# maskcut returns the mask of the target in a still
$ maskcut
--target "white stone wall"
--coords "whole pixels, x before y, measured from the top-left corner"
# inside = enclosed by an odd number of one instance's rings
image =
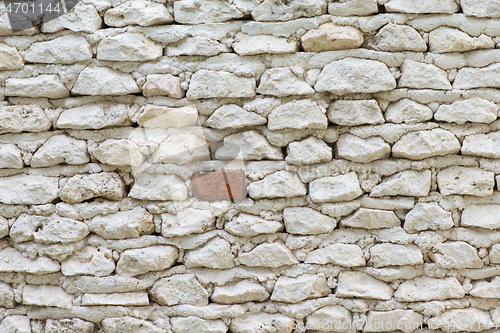
[[[500,0],[251,0],[83,0],[69,13],[33,29],[12,34],[4,6],[0,6],[0,333],[164,333],[441,332],[491,332],[500,322],[500,122],[498,116],[500,101]],[[248,196],[245,200],[207,202],[193,198],[192,174],[223,169],[245,170]]]

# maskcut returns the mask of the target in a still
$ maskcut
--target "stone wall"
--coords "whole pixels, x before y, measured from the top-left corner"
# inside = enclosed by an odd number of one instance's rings
[[[0,327],[2,333],[182,333],[394,332],[480,332],[500,324],[500,194],[500,120],[500,50],[494,49],[500,40],[500,0],[343,0],[337,2],[322,0],[81,0],[71,12],[36,27],[13,34],[4,7],[0,11]],[[220,171],[244,170],[245,186],[237,188],[238,174]]]

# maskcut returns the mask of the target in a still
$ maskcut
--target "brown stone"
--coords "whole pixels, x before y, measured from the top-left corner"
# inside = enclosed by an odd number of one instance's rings
[[[219,171],[194,174],[192,178],[192,182],[193,194],[195,198],[206,201],[227,200],[241,200],[245,198],[247,194],[246,189],[246,184],[245,175],[243,170],[235,170],[231,171]]]

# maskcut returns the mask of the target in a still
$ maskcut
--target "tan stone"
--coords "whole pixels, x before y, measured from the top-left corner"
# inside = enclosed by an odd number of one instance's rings
[[[327,23],[320,26],[316,29],[310,30],[301,37],[302,46],[306,52],[317,52],[337,50],[351,49],[360,47],[364,40],[362,32],[353,27],[336,25],[332,23]]]

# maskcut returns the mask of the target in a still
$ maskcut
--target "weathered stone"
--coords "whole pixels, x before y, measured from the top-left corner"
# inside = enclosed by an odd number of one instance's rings
[[[402,74],[399,83],[399,87],[404,87],[418,89],[430,89],[451,90],[452,88],[445,71],[435,66],[436,65],[422,63],[410,60],[405,60],[401,68]]]
[[[82,275],[84,276],[77,276],[66,278],[64,283],[64,287],[68,292],[73,293],[117,293],[138,291],[145,290],[150,287],[150,284],[146,281],[133,278],[122,277],[117,275],[105,277],[100,277],[88,276]]]
[[[108,95],[124,95],[138,93],[140,90],[132,76],[132,75],[107,67],[99,67],[93,64],[91,64],[80,73],[76,82],[72,89],[72,93],[78,95],[89,95],[93,96]]]
[[[320,74],[314,88],[318,92],[323,92],[328,91],[338,95],[342,95],[356,93],[374,93],[382,91],[387,91],[396,88],[396,83],[394,78],[385,64],[377,61],[352,58],[344,58],[346,59],[331,62],[330,64],[326,65]]]
[[[470,168],[457,166],[453,166],[448,168],[440,170],[437,176],[437,183],[441,194],[445,196],[454,194],[467,195],[480,196],[482,197],[492,195],[495,184],[494,173],[477,168]]]
[[[69,92],[65,85],[60,80],[58,76],[45,74],[29,78],[10,78],[6,80],[5,87],[5,96],[34,97],[43,97],[55,99],[69,96]]]
[[[491,248],[489,252],[489,257],[490,263],[492,263],[496,264],[500,263],[500,244],[494,244]]]
[[[447,212],[436,203],[417,203],[414,208],[407,213],[405,218],[404,229],[410,233],[414,233],[425,230],[446,230],[452,228],[454,225],[451,213]]]
[[[308,274],[304,274],[295,278],[284,276],[280,276],[276,282],[273,292],[271,296],[271,300],[279,302],[296,303],[306,299],[316,298],[325,296],[331,293],[330,287],[328,287],[326,279],[323,274],[314,275]]]
[[[49,138],[35,153],[31,161],[31,166],[35,168],[52,166],[63,163],[70,164],[84,164],[90,161],[87,151],[87,143],[83,140],[79,140],[63,135],[56,135]]]
[[[462,212],[461,219],[461,226],[466,227],[476,227],[488,229],[500,229],[500,221],[498,217],[500,216],[500,205],[486,204],[488,205],[470,205],[465,208]]]
[[[63,64],[73,64],[73,63],[86,61],[93,58],[92,48],[88,41],[82,36],[70,34],[60,37],[50,41],[33,43],[26,52],[24,56],[25,60],[29,62],[36,63]]]
[[[82,306],[104,306],[108,305],[131,306],[150,306],[148,295],[146,292],[129,292],[127,293],[117,293],[111,294],[107,293],[103,294],[84,294],[82,298]]]
[[[178,252],[177,249],[171,246],[152,246],[144,248],[127,250],[122,253],[116,267],[117,274],[126,277],[130,277],[149,272],[161,270],[171,267],[175,262],[178,256]]]
[[[169,23],[173,22],[173,18],[164,4],[141,0],[135,0],[133,1],[127,1],[117,6],[106,11],[104,15],[104,21],[108,26],[117,27],[124,27],[130,25],[137,24],[143,26],[150,26],[152,25]]]
[[[234,268],[234,256],[231,251],[231,244],[225,240],[219,237],[214,238],[198,249],[190,251],[185,255],[184,260],[185,266],[190,268],[195,267],[204,267],[216,269]]]
[[[80,1],[72,10],[67,13],[47,22],[44,22],[41,27],[41,31],[45,33],[53,33],[65,29],[65,28],[75,32],[82,32],[93,33],[100,29],[102,24],[102,20],[94,6],[90,4],[86,4]]]
[[[493,132],[486,134],[480,134],[470,135],[465,137],[463,142],[461,151],[463,156],[464,155],[478,156],[495,159],[500,158],[500,132]]]
[[[428,131],[411,132],[404,135],[393,145],[392,150],[393,157],[408,158],[406,159],[417,160],[435,156],[453,155],[458,153],[460,151],[461,147],[460,143],[453,133],[440,128],[438,128]]]
[[[45,257],[37,257],[34,259],[30,259],[22,255],[22,253],[17,250],[13,248],[6,248],[0,251],[0,272],[14,272],[38,274],[44,274],[56,272],[60,271],[60,265],[57,261],[49,259]]]
[[[414,331],[422,326],[423,322],[423,316],[420,314],[412,310],[408,310],[396,309],[398,310],[386,311],[368,311],[367,320],[362,332],[385,332],[397,330],[409,333]]]
[[[380,108],[376,100],[338,100],[330,104],[327,115],[329,120],[333,123],[343,126],[355,126],[368,124],[369,125],[384,124],[384,117]]]
[[[352,322],[352,318],[348,310],[341,306],[336,306],[328,305],[323,307],[307,316],[306,324],[307,330],[312,329],[315,331],[325,331],[348,332],[351,326]]]
[[[264,159],[277,160],[283,160],[283,154],[280,148],[272,146],[265,137],[258,132],[253,130],[231,135],[224,138],[224,145],[217,150],[215,156],[217,159],[226,160],[232,160],[239,155],[244,160],[260,160]]]
[[[257,126],[262,125],[267,123],[267,119],[253,112],[250,112],[245,110],[239,106],[232,104],[228,104],[230,105],[225,105],[217,109],[209,118],[206,122],[206,125],[217,129],[238,128],[253,126]]]
[[[6,144],[0,144],[0,169],[23,169],[24,165],[22,158],[21,151],[16,145],[12,143]]]
[[[0,306],[4,307],[5,308],[12,308],[15,306],[14,297],[14,290],[9,284],[2,282],[0,282]]]
[[[284,245],[280,243],[277,242],[273,243],[265,243],[257,246],[251,251],[247,253],[243,253],[238,256],[238,259],[241,264],[247,266],[270,267],[278,267],[290,265],[297,264],[298,262],[293,253]]]
[[[22,303],[26,305],[49,306],[70,309],[73,305],[73,296],[65,292],[61,287],[57,286],[41,285],[43,286],[29,285],[24,285],[22,292]]]
[[[101,324],[105,333],[166,333],[167,330],[160,328],[148,321],[131,317],[119,317],[115,318],[106,318],[102,320]]]
[[[326,177],[315,180],[309,183],[309,196],[314,203],[349,201],[353,200],[360,196],[363,192],[360,187],[358,178],[355,172],[346,173],[348,174],[332,177]]]
[[[481,98],[470,99],[456,102],[450,105],[441,105],[434,115],[435,120],[462,124],[467,122],[480,123],[490,123],[496,120],[499,108],[493,103]]]
[[[446,269],[480,268],[484,265],[479,257],[476,248],[464,242],[450,242],[437,244],[433,248],[433,253],[429,253],[430,257],[440,266]]]
[[[205,320],[194,316],[190,316],[185,318],[179,317],[174,317],[170,318],[173,333],[190,333],[194,331],[198,332],[215,333],[226,333],[228,329],[226,324],[221,320]]]
[[[51,126],[51,122],[48,118],[43,109],[36,105],[17,105],[15,106],[0,106],[0,117],[2,121],[0,124],[0,133],[39,132],[47,131]]]
[[[328,11],[330,15],[339,16],[368,16],[378,12],[378,5],[376,0],[351,0],[343,2],[328,2]]]
[[[383,228],[391,228],[396,226],[400,226],[401,222],[398,218],[393,211],[379,210],[374,209],[360,208],[351,216],[345,218],[340,221],[343,226],[354,228],[374,229]]]
[[[270,314],[261,312],[254,314],[246,314],[235,318],[231,320],[230,331],[236,333],[249,333],[272,332],[274,331],[282,333],[290,333],[294,330],[295,322],[292,318],[279,314]]]
[[[385,3],[385,7],[388,12],[396,12],[411,13],[420,14],[429,13],[427,14],[436,13],[440,13],[451,14],[457,12],[459,8],[458,4],[453,0],[424,0],[417,2],[410,0],[391,0]]]
[[[472,38],[467,34],[459,30],[446,27],[439,27],[429,33],[429,46],[430,52],[436,53],[457,52],[463,52],[480,49],[494,48],[494,42],[490,37],[483,35],[477,38]]]
[[[69,319],[61,319],[57,320],[51,319],[47,319],[45,327],[45,333],[60,333],[62,332],[67,333],[90,333],[94,332],[95,327],[94,323],[82,320],[78,318],[73,318]]]
[[[388,158],[391,153],[391,146],[380,137],[373,137],[365,139],[356,136],[348,133],[340,135],[336,145],[336,158],[340,159],[344,159],[360,163],[367,163],[375,160]]]
[[[279,97],[283,97],[293,95],[309,95],[315,93],[314,89],[308,84],[294,74],[290,68],[272,68],[265,71],[261,77],[259,86],[257,89],[257,93],[264,95],[271,95]]]
[[[386,121],[394,123],[398,123],[414,124],[426,121],[432,119],[433,113],[431,109],[427,106],[413,101],[408,99],[402,99],[398,101],[389,105],[385,113],[385,117]]]
[[[116,166],[138,166],[142,164],[144,160],[144,157],[141,153],[138,146],[134,142],[127,140],[117,140],[111,139],[100,144],[93,152],[94,157],[101,163]]]
[[[428,326],[433,328],[440,329],[446,332],[457,332],[461,331],[474,332],[478,332],[489,329],[495,326],[492,321],[489,313],[475,308],[469,308],[467,309],[456,309],[448,310],[435,317],[429,318],[427,322]]]
[[[236,40],[232,45],[234,52],[240,55],[245,56],[263,54],[282,54],[293,53],[298,50],[298,42],[285,38],[266,35],[256,35],[256,36],[239,33],[236,36]]]
[[[80,202],[97,197],[102,197],[111,200],[121,200],[125,195],[125,184],[118,174],[110,172],[102,172],[104,173],[90,174],[81,174],[71,177],[62,188],[62,189],[59,195],[62,200],[71,204]]]
[[[128,106],[123,104],[105,103],[91,103],[78,107],[65,110],[61,114],[55,124],[55,128],[66,128],[79,130],[84,129],[98,129],[115,126],[122,126],[128,123]]]
[[[362,249],[358,245],[350,244],[332,244],[315,250],[308,253],[304,262],[306,263],[323,264],[332,264],[347,267],[353,267],[364,266],[365,262]]]
[[[402,245],[385,243],[375,245],[370,248],[370,261],[367,263],[376,267],[393,266],[414,265],[423,264],[423,257],[419,248],[415,245]]]
[[[198,119],[198,111],[195,106],[191,105],[185,107],[175,108],[153,105],[145,105],[137,119],[137,123],[142,127],[151,128],[170,128],[168,127],[180,128],[188,126],[196,126]]]
[[[252,237],[256,236],[260,234],[273,234],[283,229],[283,227],[281,223],[277,221],[269,221],[259,217],[249,214],[241,213],[235,218],[225,223],[224,229],[230,233],[238,236],[247,237]]]
[[[5,317],[1,322],[0,325],[0,331],[6,333],[32,333],[29,317],[20,315],[13,315]],[[48,333],[50,332],[45,331]]]
[[[2,238],[9,235],[9,220],[8,220],[4,217],[0,217],[0,238]]]
[[[306,186],[301,181],[297,174],[286,171],[279,171],[267,176],[263,180],[251,183],[247,188],[250,198],[257,199],[270,198],[268,199],[283,197],[293,197],[306,195],[307,191]]]
[[[138,238],[143,235],[152,233],[154,229],[153,215],[149,213],[142,207],[137,207],[132,210],[119,212],[107,215],[99,215],[95,217],[90,221],[89,226],[90,230],[100,236],[107,239],[121,239]]]
[[[339,273],[338,280],[338,285],[336,291],[336,297],[347,298],[364,298],[373,299],[390,300],[393,295],[393,290],[390,286],[379,280],[365,273],[360,272],[343,271]]]
[[[362,32],[353,27],[336,25],[331,23],[327,23],[320,26],[316,29],[309,30],[308,32],[301,36],[302,47],[307,52],[317,52],[339,50],[359,48],[364,40]]]
[[[242,12],[238,10],[235,5],[224,0],[210,0],[194,3],[189,0],[174,1],[174,15],[176,23],[187,24],[213,23],[224,22],[245,16]]]
[[[467,0],[462,0],[460,1],[462,8],[463,12],[466,16],[485,17],[500,17],[500,3],[496,0],[481,0],[477,1]]]
[[[282,105],[272,110],[268,117],[268,127],[270,131],[289,128],[294,129],[327,129],[328,120],[325,114],[325,110],[317,105],[313,100],[306,99],[304,100],[297,100]]]
[[[199,36],[193,37],[187,37],[178,41],[174,43],[169,44],[166,48],[166,55],[171,57],[187,55],[188,56],[193,56],[197,55],[202,56],[214,56],[220,53],[225,52],[230,52],[231,49],[226,45],[218,42],[218,41],[205,37]]]
[[[141,33],[125,33],[112,37],[107,37],[100,41],[97,47],[97,59],[101,60],[116,61],[146,61],[155,59],[163,55],[163,47]]]
[[[293,142],[288,145],[287,150],[286,163],[294,165],[308,165],[313,164],[330,162],[333,159],[332,148],[328,146],[325,142],[315,137],[311,137],[307,139],[299,142]]]
[[[306,207],[290,207],[283,210],[283,217],[287,233],[304,235],[313,234],[331,233],[337,224],[337,222],[334,218],[324,215],[313,209]]]
[[[230,98],[249,97],[255,96],[256,82],[254,78],[247,78],[238,76],[229,72],[221,71],[199,70],[191,78],[191,80],[187,94],[187,98],[192,100],[206,98],[221,98],[226,97]]]
[[[24,60],[22,56],[19,52],[17,48],[8,45],[1,42],[0,47],[0,70],[11,70],[20,69],[24,67]]]
[[[43,204],[50,203],[58,197],[58,178],[33,175],[15,175],[17,176],[4,177],[0,178],[0,202],[6,204]]]
[[[150,162],[155,163],[169,163],[182,165],[202,160],[210,160],[210,154],[206,140],[205,140],[197,135],[190,133],[178,133],[170,136],[159,145],[159,146],[150,157]]]
[[[464,297],[465,292],[462,286],[456,278],[450,277],[440,279],[423,276],[401,283],[393,296],[400,302],[413,302],[443,300]]]
[[[317,16],[326,13],[326,2],[322,0],[308,0],[300,1],[282,2],[278,0],[265,0],[258,6],[251,13],[254,20],[259,21],[286,21],[301,17],[308,17]]]
[[[142,88],[143,95],[148,97],[155,96],[166,96],[174,98],[180,98],[184,97],[185,92],[181,85],[182,80],[178,77],[169,74],[151,74],[147,76],[146,82]]]
[[[427,51],[427,45],[417,30],[409,26],[389,23],[382,28],[375,36],[368,40],[368,45],[374,49],[379,51],[390,52],[412,51],[419,52]]]
[[[250,280],[245,280],[233,283],[229,283],[223,286],[216,286],[212,295],[211,298],[214,302],[222,304],[228,304],[252,302],[263,302],[269,298],[269,294],[266,290],[261,284],[254,282]]]
[[[191,208],[189,208],[179,211],[178,211],[176,215],[170,214],[161,214],[162,224],[162,235],[165,237],[185,236],[194,233],[202,233],[210,230],[214,228],[214,222],[215,218],[209,210],[203,210]]]
[[[491,282],[483,281],[479,281],[475,283],[473,289],[469,292],[471,296],[483,298],[496,298],[500,297],[500,277],[495,277]]]
[[[390,195],[394,196],[398,195],[403,196],[413,196],[424,197],[428,195],[431,187],[431,173],[429,170],[421,171],[405,170],[389,177],[371,190],[370,195],[374,197],[378,197]]]
[[[453,89],[461,89],[484,88],[500,88],[500,64],[494,62],[494,64],[481,68],[463,68],[459,70],[455,78],[453,85]]]
[[[180,177],[173,175],[164,175],[160,174],[156,175],[144,173],[140,173],[136,178],[133,186],[129,193],[129,197],[140,200],[170,200],[181,201],[186,199],[187,197],[188,190],[184,182]]]
[[[97,247],[88,246],[80,251],[72,255],[65,260],[61,262],[61,270],[64,275],[69,276],[85,274],[85,275],[102,276],[108,276],[115,270],[115,264],[112,255],[112,251],[103,247]]]
[[[198,281],[193,274],[185,274],[183,275],[176,275],[158,280],[151,289],[149,293],[152,300],[162,305],[166,305],[170,306],[180,304],[189,304],[199,306],[204,306],[208,304],[208,293]]]

